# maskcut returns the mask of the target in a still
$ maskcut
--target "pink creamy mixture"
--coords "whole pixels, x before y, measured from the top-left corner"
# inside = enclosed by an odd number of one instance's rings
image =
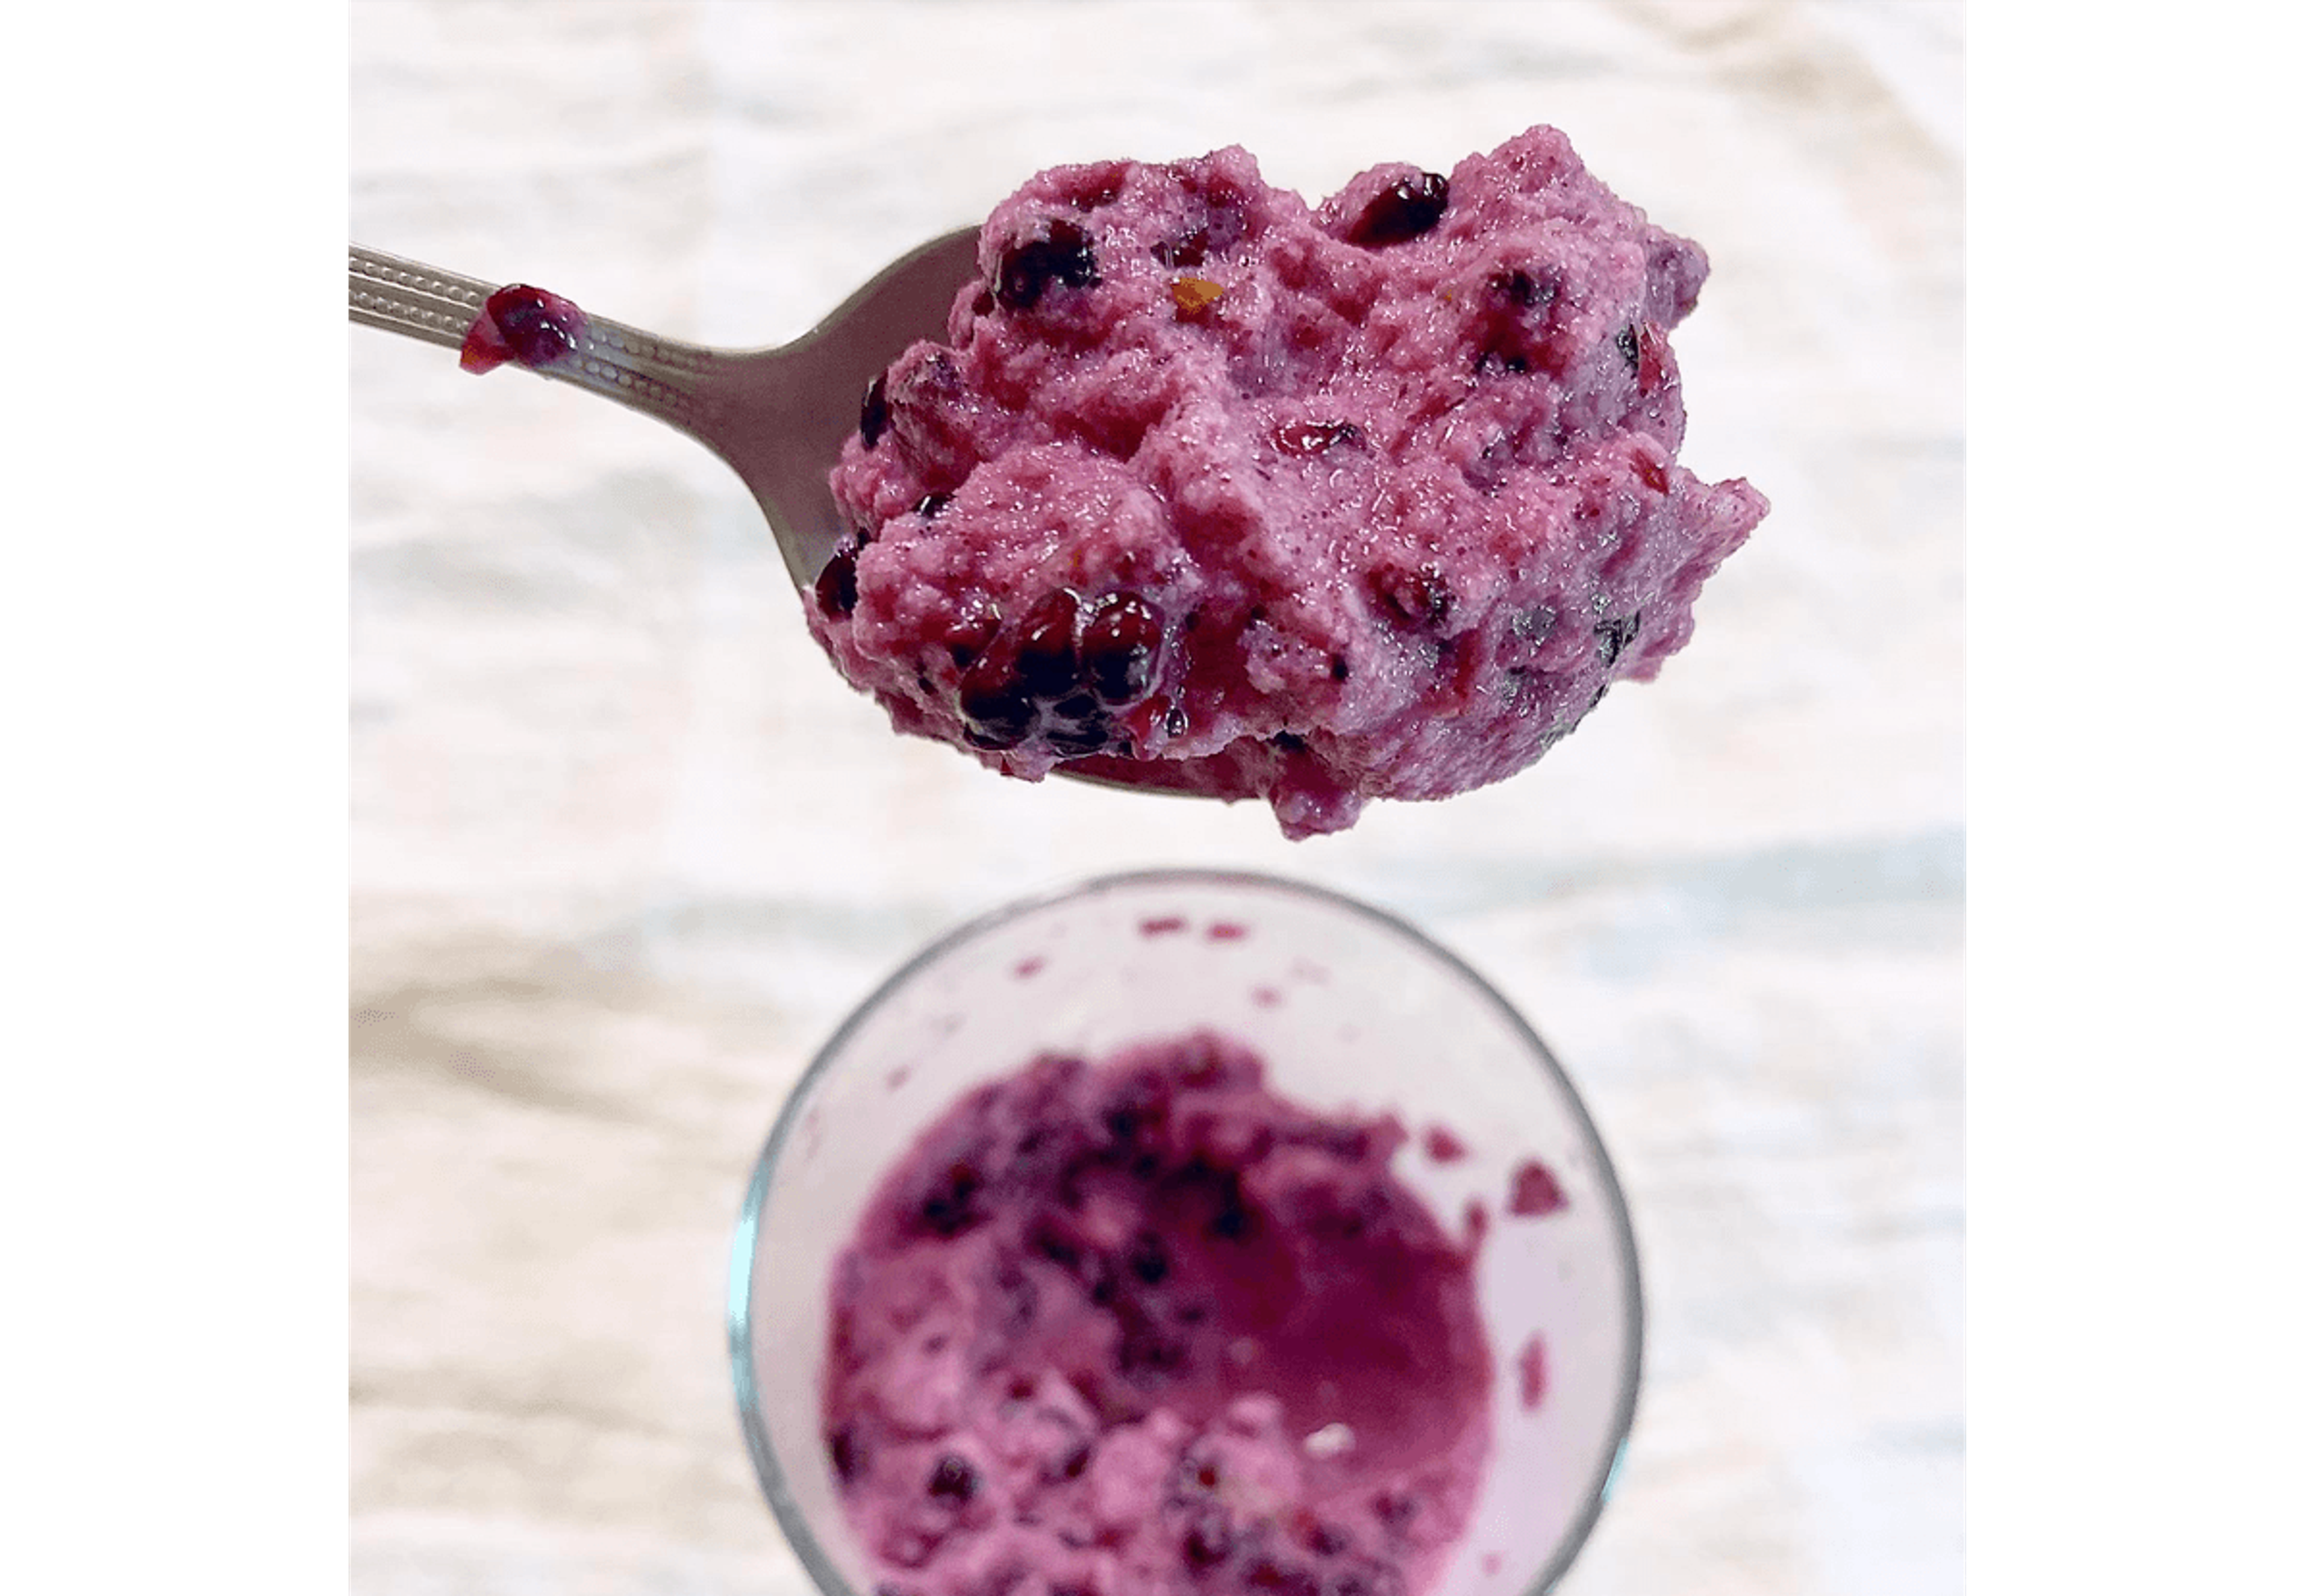
[[[1372,168],[1317,208],[1267,183],[1241,148],[1157,166],[1120,161],[1045,171],[996,209],[980,238],[980,276],[958,294],[944,343],[917,343],[874,384],[831,483],[852,535],[819,577],[810,624],[844,675],[883,704],[900,730],[957,743],[1008,775],[1038,779],[1059,765],[1148,786],[1270,802],[1290,837],[1346,829],[1368,798],[1438,799],[1516,774],[1570,730],[1616,680],[1647,680],[1689,638],[1698,589],[1767,511],[1746,482],[1704,483],[1675,462],[1685,419],[1668,333],[1693,310],[1708,267],[1700,248],[1656,226],[1587,173],[1562,135],[1539,127],[1441,175],[1399,164]]]
[[[851,1523],[876,1563],[884,1596],[1131,1596],[1243,1590],[1288,1596],[1417,1596],[1467,1525],[1490,1451],[1493,1363],[1475,1295],[1473,1250],[1450,1237],[1388,1168],[1406,1133],[1394,1120],[1317,1117],[1268,1092],[1260,1058],[1219,1035],[1199,1033],[1127,1048],[1100,1065],[1053,1056],[970,1096],[938,1122],[886,1177],[834,1271],[823,1419],[830,1459]]]

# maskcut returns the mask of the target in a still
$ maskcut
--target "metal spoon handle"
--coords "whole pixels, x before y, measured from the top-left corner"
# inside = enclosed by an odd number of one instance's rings
[[[468,330],[495,285],[354,245],[349,247],[349,311],[354,323],[397,332],[419,340],[453,348],[461,346]]]
[[[659,337],[620,323],[590,316],[578,349],[569,357],[540,370],[538,374],[585,388],[699,437],[705,432],[713,411],[712,387],[731,357],[711,349]],[[501,286],[356,245],[349,245],[349,318],[351,321],[450,348],[461,347],[488,297]]]

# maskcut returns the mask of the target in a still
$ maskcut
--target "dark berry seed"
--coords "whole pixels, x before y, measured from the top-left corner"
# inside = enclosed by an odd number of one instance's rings
[[[940,1458],[930,1478],[927,1489],[931,1496],[963,1505],[972,1501],[978,1492],[980,1481],[977,1472],[966,1459],[950,1452]]]
[[[1027,741],[1033,729],[1035,715],[1033,705],[1012,699],[989,700],[967,700],[964,706],[966,737],[976,746],[996,751],[1016,748]]]
[[[1095,694],[1104,702],[1119,706],[1144,697],[1153,683],[1156,656],[1164,639],[1163,620],[1155,606],[1136,592],[1112,593],[1099,601],[1085,628],[1081,653],[1085,675]]]
[[[858,1438],[854,1425],[846,1423],[828,1437],[828,1449],[831,1461],[839,1479],[848,1484],[858,1478],[865,1462],[865,1449]]]
[[[1361,441],[1361,431],[1352,422],[1338,421],[1327,423],[1294,422],[1279,425],[1272,434],[1274,443],[1280,452],[1292,454],[1306,455],[1319,453],[1337,444],[1352,444]]]
[[[1227,1560],[1234,1548],[1234,1541],[1226,1510],[1209,1505],[1198,1510],[1183,1538],[1182,1551],[1184,1561],[1192,1569],[1209,1568]]]
[[[945,1180],[928,1193],[919,1205],[919,1215],[926,1227],[943,1237],[952,1237],[972,1228],[981,1217],[973,1201],[983,1182],[978,1171],[966,1162],[958,1162],[951,1165]]]
[[[1132,1274],[1146,1285],[1156,1285],[1165,1278],[1170,1269],[1170,1259],[1161,1240],[1152,1233],[1143,1232],[1136,1240],[1128,1255],[1127,1264]]]
[[[1631,616],[1603,621],[1593,627],[1599,659],[1604,665],[1612,666],[1639,633],[1641,613],[1634,611]]]
[[[940,635],[954,664],[961,670],[976,661],[995,639],[1001,624],[994,608],[982,601],[975,601],[949,619]]]
[[[1448,180],[1440,174],[1424,172],[1417,178],[1395,182],[1368,203],[1348,233],[1349,242],[1369,247],[1390,246],[1419,236],[1436,227],[1448,203]]]
[[[1001,648],[992,646],[965,667],[958,687],[959,708],[969,727],[989,740],[989,746],[1012,747],[1026,740],[1036,722],[1036,707],[1015,673],[1011,662]]]
[[[1177,705],[1167,708],[1165,722],[1165,730],[1170,736],[1178,737],[1186,733],[1190,724],[1188,716],[1184,709]]]
[[[1062,728],[1083,727],[1106,719],[1097,698],[1090,692],[1080,688],[1067,695],[1051,705],[1048,713],[1051,720]]]
[[[1555,300],[1557,290],[1553,283],[1539,281],[1528,272],[1521,269],[1491,278],[1488,285],[1521,309],[1530,309]]]
[[[1320,1521],[1310,1525],[1306,1537],[1306,1543],[1311,1550],[1321,1557],[1333,1557],[1347,1549],[1350,1540],[1345,1531],[1335,1526]]]
[[[1061,1478],[1073,1479],[1081,1477],[1088,1466],[1092,1456],[1092,1445],[1087,1442],[1080,1442],[1069,1451],[1060,1462],[1060,1472]]]
[[[857,602],[857,552],[844,548],[838,550],[822,568],[814,585],[814,594],[822,611],[832,618],[845,617],[852,613]]]
[[[937,514],[952,502],[953,495],[946,493],[931,493],[920,499],[914,507],[916,513],[922,517],[929,518]]]
[[[1169,1114],[1164,1082],[1157,1072],[1143,1069],[1127,1079],[1104,1102],[1104,1122],[1112,1134],[1121,1138],[1145,1139],[1161,1129]]]
[[[1045,237],[1012,246],[1000,259],[995,294],[998,302],[1011,310],[1032,309],[1054,281],[1073,287],[1095,286],[1100,280],[1091,244],[1081,228],[1065,220],[1052,221]]]
[[[1056,753],[1067,758],[1078,758],[1106,751],[1113,740],[1113,727],[1104,718],[1082,726],[1060,725],[1048,729],[1044,738]]]
[[[576,351],[586,327],[586,318],[571,301],[518,283],[500,289],[488,298],[484,308],[518,361],[532,369],[549,365]]]
[[[1069,589],[1060,589],[1044,598],[1024,619],[1018,635],[1016,670],[1021,688],[1033,697],[1048,702],[1066,696],[1077,685],[1079,676],[1076,636],[1082,603],[1078,595]]]
[[[1634,325],[1626,325],[1615,334],[1615,346],[1631,371],[1636,373],[1640,365],[1640,347],[1638,331]]]
[[[890,419],[885,375],[879,373],[869,385],[863,399],[859,419],[859,433],[864,448],[873,450],[888,427]]]
[[[1297,734],[1288,732],[1280,732],[1271,738],[1271,744],[1282,752],[1297,753],[1306,751],[1306,741]]]
[[[1346,658],[1338,655],[1333,657],[1331,663],[1331,672],[1332,680],[1338,683],[1347,681],[1350,674],[1350,667]]]

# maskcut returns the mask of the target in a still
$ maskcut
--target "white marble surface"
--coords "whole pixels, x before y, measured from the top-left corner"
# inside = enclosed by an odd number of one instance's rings
[[[1537,120],[1566,127],[1595,170],[1714,257],[1701,311],[1679,335],[1698,471],[1751,477],[1776,510],[1703,596],[1695,644],[1517,781],[1438,806],[1378,806],[1347,837],[1286,845],[1265,811],[1003,782],[939,747],[898,741],[816,654],[752,504],[717,462],[675,434],[578,392],[510,373],[476,382],[436,349],[352,331],[353,1587],[365,1595],[789,1592],[805,1586],[755,1490],[729,1408],[719,1318],[726,1235],[749,1162],[790,1081],[848,1007],[927,937],[1005,899],[1101,870],[1176,863],[1262,867],[1346,890],[1414,917],[1522,1005],[1583,1086],[1631,1193],[1651,1297],[1648,1384],[1620,1493],[1562,1590],[1579,1596],[1922,1596],[1959,1587],[1961,1476],[1961,12],[1948,4],[673,4],[359,0],[352,6],[350,231],[358,241],[482,276],[537,281],[618,320],[716,343],[789,337],[908,243],[978,216],[1032,170],[1066,159],[1251,146],[1273,177],[1315,193],[1383,159],[1444,164]]]

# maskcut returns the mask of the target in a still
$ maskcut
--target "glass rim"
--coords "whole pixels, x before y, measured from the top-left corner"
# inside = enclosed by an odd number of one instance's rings
[[[1208,885],[1266,891],[1317,901],[1364,919],[1407,942],[1458,976],[1508,1024],[1565,1096],[1577,1133],[1596,1169],[1622,1269],[1625,1330],[1622,1348],[1623,1375],[1605,1444],[1582,1495],[1582,1506],[1522,1596],[1543,1596],[1562,1579],[1588,1539],[1613,1492],[1633,1429],[1643,1371],[1645,1303],[1635,1235],[1618,1173],[1581,1094],[1550,1048],[1518,1010],[1477,969],[1403,916],[1329,888],[1257,871],[1199,867],[1159,867],[1104,873],[1008,901],[959,924],[919,948],[850,1009],[790,1089],[752,1170],[734,1237],[726,1283],[726,1329],[741,1430],[761,1490],[787,1542],[821,1596],[866,1596],[836,1567],[793,1495],[761,1417],[752,1335],[756,1239],[770,1176],[802,1117],[802,1106],[855,1034],[893,994],[927,966],[1002,925],[1068,902],[1135,889]]]

